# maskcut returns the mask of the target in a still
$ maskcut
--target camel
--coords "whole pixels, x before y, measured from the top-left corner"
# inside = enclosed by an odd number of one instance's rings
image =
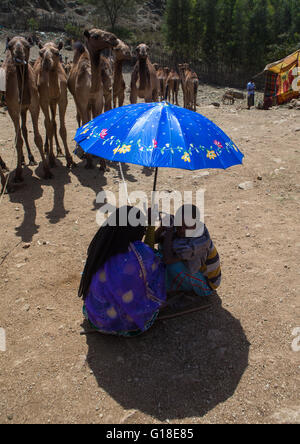
[[[53,151],[53,137],[56,133],[56,114],[58,106],[60,124],[60,135],[63,142],[67,164],[67,168],[71,168],[75,165],[69,150],[67,142],[67,133],[65,123],[65,116],[68,102],[67,97],[67,77],[62,65],[60,58],[60,52],[63,45],[61,42],[58,46],[52,42],[48,42],[43,47],[40,43],[40,55],[36,62],[34,67],[40,99],[40,103],[45,119],[45,125],[47,137],[47,141],[49,144],[49,158],[50,166],[55,167],[55,157]]]
[[[168,93],[168,97],[169,103],[171,100],[171,95],[172,97],[172,103],[177,105],[178,107],[179,105],[178,101],[178,97],[180,82],[180,77],[177,72],[173,69],[172,69],[169,74],[167,80]]]
[[[112,101],[113,79],[113,61],[110,57],[102,56],[101,56],[100,60],[102,80],[103,85],[104,107],[104,112],[108,111],[112,109]]]
[[[192,109],[192,110],[196,111],[196,107],[197,103],[196,102],[198,89],[199,85],[199,81],[198,77],[196,73],[190,69],[189,64],[185,63],[185,64],[178,65],[180,78],[183,91],[184,101],[184,108]]]
[[[129,47],[122,41],[118,39],[118,46],[114,48],[113,52],[114,56],[114,69],[113,92],[113,108],[117,108],[117,102],[119,107],[123,106],[125,97],[125,91],[126,87],[124,79],[122,72],[123,64],[125,60],[131,60],[131,52]]]
[[[186,102],[187,108],[192,110],[196,112],[197,102],[197,96],[199,84],[199,80],[197,74],[189,68],[187,68],[186,73]]]
[[[8,49],[4,66],[6,73],[6,101],[9,114],[14,124],[16,136],[17,166],[14,178],[15,182],[22,182],[23,178],[22,163],[24,162],[23,149],[23,137],[27,148],[29,160],[31,165],[35,165],[36,163],[30,150],[28,142],[26,122],[28,109],[31,115],[33,126],[35,144],[39,150],[42,160],[44,171],[44,177],[49,178],[53,177],[50,171],[49,166],[44,154],[42,138],[39,132],[38,123],[40,107],[39,106],[39,98],[34,71],[29,63],[29,55],[32,42],[22,37],[17,36],[8,41]],[[22,122],[22,139],[20,125],[20,115]]]
[[[6,179],[4,173],[4,171],[7,171],[7,169],[6,165],[2,159],[0,155],[0,176],[2,187],[4,190],[6,183]]]
[[[131,88],[130,101],[132,104],[137,103],[138,97],[144,99],[146,103],[153,102],[157,102],[158,100],[159,83],[156,71],[151,62],[148,55],[149,47],[144,44],[140,44],[136,49],[138,59],[134,68],[131,78]]]
[[[65,62],[63,66],[67,76],[68,76],[71,70],[72,66],[73,65],[69,62],[66,63]]]
[[[179,74],[182,88],[183,92],[184,108],[188,107],[187,106],[186,98],[187,100],[186,93],[186,68],[189,66],[186,64],[179,64],[178,66],[179,70]]]
[[[71,93],[73,95],[77,111],[77,120],[79,126],[86,124],[91,120],[91,116],[95,117],[102,113],[103,105],[103,88],[101,63],[101,51],[106,48],[115,48],[118,44],[118,39],[114,34],[97,29],[93,29],[84,33],[85,41],[87,49],[79,42],[75,43],[74,48],[74,57],[72,67],[68,81],[68,86]],[[87,163],[86,168],[93,168],[92,157],[87,155]],[[101,159],[101,169],[106,171],[106,163],[104,159]]]
[[[169,68],[165,68],[159,67],[157,71],[157,76],[159,83],[159,97],[160,101],[163,101],[165,97],[166,86],[167,80],[168,75],[166,71]]]

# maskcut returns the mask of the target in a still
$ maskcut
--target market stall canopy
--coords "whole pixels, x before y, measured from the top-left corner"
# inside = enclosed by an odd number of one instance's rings
[[[295,64],[299,66],[300,64],[300,49],[280,60],[267,65],[264,71],[271,71],[276,74],[278,74],[283,71],[286,71],[290,66]]]

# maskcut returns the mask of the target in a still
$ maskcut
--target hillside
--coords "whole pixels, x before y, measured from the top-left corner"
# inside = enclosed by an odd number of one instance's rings
[[[84,0],[77,1],[77,0],[68,1],[62,0],[1,0],[0,5],[0,26],[4,28],[22,30],[32,30],[32,21],[39,31],[52,32],[60,32],[71,26],[75,28],[94,26],[108,28],[109,24],[106,20],[104,14],[96,14],[95,8],[89,4]],[[165,0],[150,0],[145,2],[139,1],[137,3],[136,13],[132,15],[132,10],[125,11],[118,23],[119,26],[124,27],[128,34],[136,29],[136,24],[139,24],[138,31],[143,33],[152,32],[159,32],[161,28],[162,17],[165,5]]]

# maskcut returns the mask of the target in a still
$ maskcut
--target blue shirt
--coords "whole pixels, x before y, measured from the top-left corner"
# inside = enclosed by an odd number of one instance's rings
[[[255,91],[255,84],[253,82],[249,82],[247,86],[248,95],[254,95]]]

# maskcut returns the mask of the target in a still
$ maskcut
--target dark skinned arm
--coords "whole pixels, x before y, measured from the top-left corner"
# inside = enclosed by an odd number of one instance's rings
[[[166,229],[166,233],[165,238],[163,244],[163,260],[166,265],[170,265],[176,263],[181,262],[181,259],[180,259],[174,254],[172,246],[173,234],[173,227],[171,227]]]

